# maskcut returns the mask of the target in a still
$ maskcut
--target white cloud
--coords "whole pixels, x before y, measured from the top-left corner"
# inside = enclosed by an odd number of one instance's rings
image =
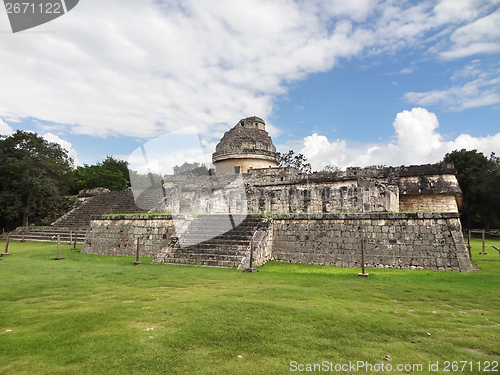
[[[68,155],[74,158],[75,165],[81,165],[81,163],[78,159],[77,155],[77,151],[73,148],[71,143],[62,139],[58,136],[49,132],[41,136],[45,139],[50,142],[56,143],[58,144],[64,149],[68,152]]]
[[[409,74],[413,72],[416,69],[413,67],[406,67],[408,68],[404,68],[397,72],[394,72],[386,73],[386,76],[390,76],[399,75]]]
[[[473,77],[477,77],[486,78],[488,74],[480,69],[480,60],[474,60],[470,62],[472,63],[466,65],[462,68],[455,71],[451,78],[452,81],[455,81],[461,79]]]
[[[444,51],[439,55],[446,59],[454,59],[481,53],[495,53],[500,52],[500,10],[479,19],[456,30],[451,34],[450,39],[454,45],[449,51]]]
[[[493,152],[500,155],[500,132],[493,136],[479,137],[473,137],[467,134],[462,134],[452,141],[443,141],[442,137],[437,130],[439,125],[436,115],[423,108],[414,108],[410,111],[405,111],[398,113],[394,121],[395,135],[392,140],[379,143],[349,144],[344,140],[338,139],[330,142],[324,135],[313,134],[304,138],[302,148],[300,152],[304,154],[315,170],[320,170],[327,165],[332,165],[344,168],[348,166],[388,165],[393,166],[432,163],[442,160],[445,154],[457,149],[476,149],[488,156]]]
[[[454,23],[471,21],[477,18],[480,13],[480,6],[489,3],[485,2],[470,0],[442,0],[434,8],[435,19],[437,23],[443,24],[448,23]]]
[[[469,82],[461,86],[453,86],[445,90],[434,90],[427,92],[410,92],[405,94],[405,99],[411,103],[423,106],[437,104],[442,105],[450,111],[461,111],[465,109],[485,106],[500,103],[500,76],[495,78],[489,79],[480,78]]]
[[[452,54],[463,48],[479,48],[481,43],[495,43],[496,34],[488,31],[487,24],[495,21],[496,14],[484,16],[493,4],[489,1],[441,1],[434,7],[429,3],[416,4],[387,2],[380,3],[374,0],[334,1],[327,0],[303,1],[225,0],[169,2],[153,1],[111,0],[107,1],[87,0],[65,16],[37,28],[35,33],[4,34],[0,40],[0,86],[9,90],[0,90],[0,116],[13,121],[30,117],[49,122],[66,131],[95,136],[125,135],[144,139],[154,137],[165,132],[195,124],[210,138],[232,125],[240,118],[256,115],[266,118],[271,114],[276,95],[286,93],[286,83],[305,78],[310,73],[326,71],[334,67],[339,58],[353,58],[362,53],[393,53],[403,48],[426,43],[429,32],[447,27],[436,43],[452,34],[454,48],[446,53]],[[8,30],[7,17],[0,19],[0,29]],[[280,132],[270,123],[271,136]],[[468,28],[462,24],[481,17]]]
[[[8,136],[14,133],[13,129],[1,119],[0,120],[0,135],[6,135]]]

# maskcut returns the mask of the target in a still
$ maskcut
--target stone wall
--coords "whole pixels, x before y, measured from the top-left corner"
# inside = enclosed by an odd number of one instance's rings
[[[217,163],[217,174],[228,175],[235,174],[235,166],[240,167],[240,173],[248,173],[252,169],[259,169],[272,167],[276,167],[277,163],[273,160],[263,158],[258,155],[246,155],[242,157],[239,155],[234,155],[233,159],[227,160],[222,160]]]
[[[164,176],[168,205],[172,214],[189,212],[210,213],[235,212],[305,213],[396,212],[404,211],[421,212],[458,212],[457,199],[461,193],[452,164],[443,163],[434,165],[379,168],[375,167],[359,168],[349,168],[345,171],[304,174],[293,168],[275,168],[253,169],[239,176],[202,176],[186,175]]]
[[[361,240],[364,239],[365,259],[365,267],[472,271],[472,266],[467,254],[458,214],[453,213],[372,213],[368,214],[285,215],[274,215],[273,220],[274,226],[272,255],[274,259],[286,262],[351,267],[361,267]]]
[[[306,181],[289,185],[267,186],[249,186],[247,190],[248,212],[295,213],[330,213],[353,212],[382,212],[399,211],[398,187],[377,181],[358,185],[357,181],[350,184],[344,184],[340,182],[315,182]]]
[[[92,220],[90,227],[86,234],[85,240],[81,252],[83,253],[109,255],[136,256],[137,240],[139,240],[140,252],[140,256],[155,256],[159,250],[169,245],[174,231],[174,225],[172,216],[168,215],[116,215],[112,216],[104,215]]]
[[[399,198],[399,211],[404,212],[458,212],[458,209],[455,196],[451,195],[437,194],[427,194],[423,195],[401,195]]]
[[[261,265],[270,260],[278,260],[286,262],[346,267],[361,267],[361,240],[364,240],[365,267],[388,268],[472,271],[472,266],[467,253],[461,229],[458,213],[346,213],[342,214],[279,214],[264,220],[255,234],[254,265]],[[175,234],[174,228],[186,216],[154,215],[103,216],[92,221],[91,227],[86,236],[82,251],[84,253],[134,256],[139,238],[141,256],[155,256],[160,250],[172,245],[172,237],[177,237],[182,230]],[[241,264],[243,268],[248,267],[250,253],[248,250]]]
[[[273,259],[272,251],[273,247],[273,220],[270,218],[266,218],[268,219],[263,220],[263,225],[260,226],[254,235],[254,249],[253,256],[252,267],[260,266],[264,265],[268,261]],[[250,248],[245,254],[238,269],[242,270],[246,269],[250,267],[250,259],[251,253]]]

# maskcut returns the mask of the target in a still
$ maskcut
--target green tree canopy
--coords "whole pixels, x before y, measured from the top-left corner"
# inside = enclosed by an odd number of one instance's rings
[[[311,173],[312,169],[310,163],[308,163],[306,158],[303,154],[299,153],[300,154],[295,154],[293,150],[289,150],[289,153],[278,153],[279,161],[279,167],[291,167],[296,168],[300,171],[304,173]]]
[[[116,159],[111,156],[107,156],[105,160],[94,165],[88,165],[78,166],[73,172],[70,190],[72,194],[78,194],[79,191],[83,189],[90,189],[98,187],[103,187],[113,191],[123,191],[130,187],[130,177],[128,167],[128,162]]]
[[[155,173],[141,174],[134,170],[130,170],[131,186],[133,190],[138,190],[147,189],[151,187],[161,187],[161,182],[164,178],[159,174]]]
[[[176,165],[173,167],[174,175],[176,175],[190,172],[200,176],[204,175],[208,175],[209,173],[208,169],[202,164],[197,162],[190,163],[186,162],[185,162],[180,166]]]
[[[120,171],[127,182],[127,184],[124,188],[130,187],[130,182],[129,167],[128,169],[129,164],[127,161],[116,159],[111,156],[107,156],[106,159],[99,163],[96,164],[104,169],[110,171]]]
[[[29,218],[34,212],[47,206],[50,199],[67,193],[68,177],[73,165],[73,160],[59,144],[50,142],[35,133],[19,131],[10,136],[0,136],[0,186],[0,212],[3,219],[13,222],[21,221],[23,225],[28,225]]]
[[[480,152],[476,150],[468,151],[463,149],[459,151],[457,150],[445,155],[444,162],[453,162],[457,172],[457,179],[462,190],[463,199],[462,216],[462,221],[464,226],[470,228],[483,228],[488,230],[493,226],[500,227],[500,160],[493,152],[489,159]]]

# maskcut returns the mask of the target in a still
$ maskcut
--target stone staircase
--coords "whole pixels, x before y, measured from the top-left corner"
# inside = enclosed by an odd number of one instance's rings
[[[83,243],[84,241],[87,228],[82,229],[76,228],[52,227],[19,227],[10,234],[10,239],[13,240],[47,242],[57,241],[57,235],[60,235],[61,242],[65,242],[70,243],[70,238],[74,242],[76,235],[76,243]]]
[[[240,266],[244,257],[248,255],[252,238],[259,229],[268,226],[263,215],[250,215],[246,216],[236,215],[200,215],[194,219],[188,229],[184,232],[175,246],[163,249],[159,252],[153,263],[161,263],[236,268]]]
[[[92,218],[104,214],[126,214],[144,212],[144,209],[140,209],[135,203],[132,191],[110,192],[109,191],[97,192],[87,195],[83,191],[82,197],[86,197],[86,199],[75,204],[75,208],[58,219],[48,227],[19,227],[10,234],[10,239],[14,240],[37,241],[57,241],[57,235],[61,235],[61,242],[69,242],[70,238],[76,235],[77,243],[83,243]]]
[[[92,217],[104,214],[126,214],[143,212],[145,211],[136,206],[132,191],[122,191],[120,192],[109,192],[99,193],[89,198],[50,225],[53,227],[68,228],[88,228]]]

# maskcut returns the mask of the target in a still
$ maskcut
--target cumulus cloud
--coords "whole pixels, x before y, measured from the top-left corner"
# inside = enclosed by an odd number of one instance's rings
[[[209,140],[234,124],[235,119],[256,115],[267,117],[271,114],[276,96],[285,93],[288,83],[305,78],[308,74],[330,70],[342,58],[352,58],[362,54],[392,53],[403,48],[428,43],[436,46],[436,54],[453,45],[449,57],[461,49],[484,43],[494,43],[496,36],[487,30],[487,25],[495,21],[497,13],[487,16],[494,1],[438,1],[435,6],[427,2],[414,5],[407,2],[380,2],[373,0],[337,1],[323,0],[300,1],[224,0],[170,2],[172,1],[87,0],[65,16],[39,27],[28,35],[4,35],[0,40],[0,86],[9,90],[0,90],[0,116],[13,121],[30,117],[52,123],[63,131],[102,137],[116,135],[150,138],[174,129],[197,125]],[[8,29],[7,17],[4,13],[0,17],[0,29]],[[435,30],[440,31],[433,41],[428,34]],[[280,130],[268,126],[275,136]],[[464,22],[473,22],[478,17],[482,17],[467,27]]]
[[[13,129],[1,119],[0,120],[0,135],[6,135],[8,136],[14,133]]]
[[[405,111],[398,113],[393,123],[395,131],[393,139],[387,142],[358,144],[350,144],[344,140],[339,139],[330,141],[323,135],[313,134],[304,138],[303,147],[300,152],[304,154],[315,170],[320,170],[327,165],[332,165],[344,168],[351,166],[387,165],[393,166],[432,163],[442,160],[445,154],[457,149],[476,149],[488,156],[492,151],[500,155],[500,132],[493,136],[479,137],[473,137],[467,134],[461,134],[455,140],[445,141],[438,131],[439,123],[436,115],[424,108],[414,108],[410,111]]]
[[[70,142],[62,139],[58,136],[49,132],[42,135],[41,136],[48,141],[59,144],[61,147],[67,151],[69,156],[73,157],[76,165],[81,165],[81,163],[78,159],[77,155],[77,151],[75,150]],[[0,118],[0,135],[4,135],[9,136],[13,134],[14,130]],[[26,130],[26,132],[35,133],[31,130]]]

